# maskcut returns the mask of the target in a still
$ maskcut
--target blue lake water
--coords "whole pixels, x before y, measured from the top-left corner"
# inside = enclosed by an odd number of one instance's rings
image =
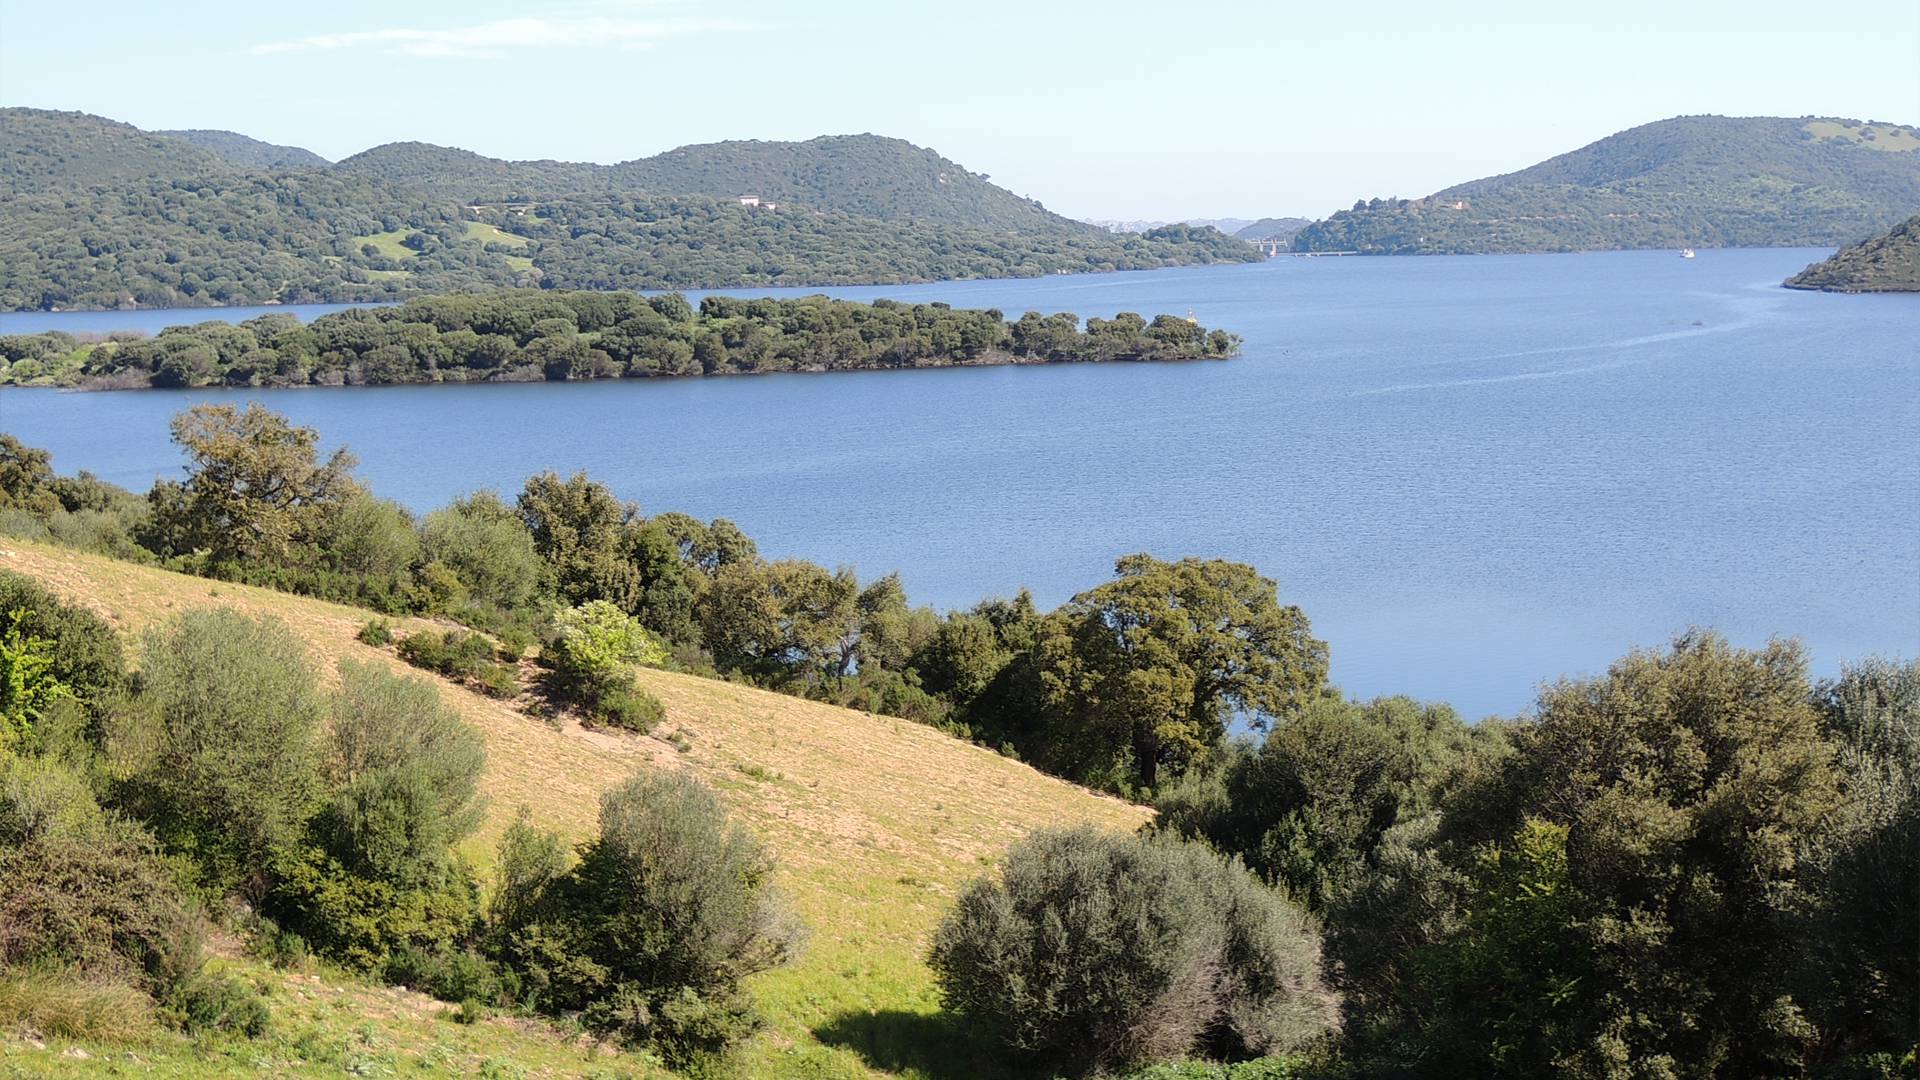
[[[140,489],[181,462],[165,435],[170,414],[197,400],[259,400],[355,450],[375,490],[423,510],[478,486],[513,492],[530,471],[586,469],[646,508],[734,518],[773,556],[796,555],[873,574],[900,569],[914,599],[947,609],[1029,585],[1046,606],[1108,578],[1114,558],[1129,551],[1241,558],[1277,579],[1331,646],[1334,679],[1350,692],[1447,699],[1472,716],[1523,710],[1541,680],[1596,672],[1632,646],[1656,646],[1693,624],[1718,627],[1742,645],[1799,635],[1824,673],[1848,656],[1920,651],[1920,297],[1800,294],[1777,282],[1825,253],[1812,250],[1708,250],[1689,262],[1667,252],[1464,258],[1280,259],[1257,265],[1125,274],[804,291],[1089,314],[1185,312],[1246,337],[1242,359],[1206,364],[1066,366],[574,384],[121,393],[0,392],[0,428],[55,452],[55,463]],[[4,330],[95,329],[96,314],[5,316]],[[221,315],[200,310],[148,315],[147,329]]]

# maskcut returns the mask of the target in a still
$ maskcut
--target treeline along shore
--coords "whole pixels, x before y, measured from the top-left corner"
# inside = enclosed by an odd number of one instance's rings
[[[401,305],[340,311],[304,324],[291,314],[272,313],[237,324],[215,321],[167,329],[152,337],[115,335],[93,342],[62,332],[0,337],[0,384],[96,388],[419,384],[441,382],[519,382],[803,371],[840,371],[1006,364],[1216,359],[1235,355],[1241,339],[1183,317],[1122,312],[1109,319],[1029,312],[1011,322],[997,309],[957,309],[943,303],[910,304],[884,299],[863,303],[812,296],[793,299],[706,297],[697,308],[678,292],[648,298],[634,293],[520,290],[428,297]]]

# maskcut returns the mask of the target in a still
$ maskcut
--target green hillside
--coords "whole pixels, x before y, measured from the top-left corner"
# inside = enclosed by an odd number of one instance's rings
[[[272,144],[230,131],[201,129],[159,131],[155,134],[183,140],[219,155],[239,165],[256,168],[281,169],[316,167],[329,164],[328,160],[304,148]]]
[[[1302,230],[1295,238],[1296,251],[1349,250],[1373,254],[1527,252],[1664,247],[1838,245],[1889,227],[1920,205],[1920,145],[1911,127],[1846,120],[1685,116],[1636,127],[1514,173],[1471,181],[1420,199],[1370,198]]]
[[[1920,215],[1916,215],[1884,234],[1840,250],[1826,260],[1808,267],[1785,282],[1789,288],[1842,292],[1885,292],[1920,291]]]
[[[1312,223],[1309,219],[1296,217],[1269,217],[1257,220],[1236,231],[1234,235],[1245,240],[1283,239],[1295,235]]]
[[[0,112],[0,308],[15,310],[386,300],[473,287],[528,286],[606,290],[864,284],[1153,268],[1258,258],[1253,249],[1215,230],[1173,227],[1124,238],[1057,217],[931,154],[895,141],[858,137],[715,151],[692,147],[651,177],[645,162],[610,167],[552,162],[506,162],[423,143],[391,143],[326,167],[262,170],[193,144],[90,115],[15,108]],[[737,195],[750,179],[779,207],[741,205]],[[668,180],[715,192],[664,193],[634,187]],[[785,190],[804,191],[827,205],[780,200]],[[893,172],[874,167],[873,152],[893,156]]]

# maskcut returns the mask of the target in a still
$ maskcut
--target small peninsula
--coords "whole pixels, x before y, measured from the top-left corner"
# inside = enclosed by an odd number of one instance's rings
[[[865,370],[1048,363],[1222,359],[1236,354],[1241,339],[1222,330],[1208,330],[1190,318],[1122,312],[1109,319],[1029,312],[1009,323],[1001,311],[881,300],[863,303],[812,296],[790,299],[707,296],[697,308],[677,292],[657,296],[589,291],[509,290],[426,297],[397,306],[350,309],[302,323],[290,313],[272,313],[237,324],[213,321],[167,329],[154,336],[85,340],[63,332],[0,337],[0,384],[107,389],[563,381],[641,377]]]
[[[1920,292],[1920,215],[1915,215],[1886,233],[1841,249],[1829,258],[1806,268],[1783,283],[1789,288],[1835,292]]]

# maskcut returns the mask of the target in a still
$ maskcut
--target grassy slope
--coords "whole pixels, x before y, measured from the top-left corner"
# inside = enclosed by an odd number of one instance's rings
[[[639,768],[691,768],[720,791],[741,820],[763,837],[781,859],[783,884],[814,933],[797,965],[758,977],[753,988],[772,1024],[747,1051],[749,1076],[867,1076],[876,1070],[928,1076],[974,1075],[979,1066],[936,1015],[937,997],[923,959],[928,934],[961,884],[990,866],[1007,845],[1036,826],[1084,821],[1122,830],[1142,823],[1146,811],[1080,789],[926,727],[711,680],[646,670],[639,681],[666,704],[667,721],[650,737],[611,735],[532,719],[514,707],[442,682],[442,695],[488,739],[490,823],[468,846],[477,864],[490,863],[495,839],[523,802],[538,822],[580,839],[592,830],[598,794]],[[0,537],[0,568],[23,572],[92,607],[130,636],[192,607],[226,605],[283,619],[308,643],[316,662],[329,670],[342,658],[399,660],[354,639],[366,612],[266,590],[209,581],[38,544]],[[535,1076],[579,1075],[610,1064],[639,1069],[637,1057],[593,1058],[538,1026],[497,1020],[469,1029],[436,1019],[431,1004],[407,994],[409,1009],[393,1009],[391,992],[348,985],[301,986],[297,978],[251,969],[283,984],[275,1005],[306,989],[335,997],[338,1021],[350,1030],[358,1013],[393,1015],[376,1037],[394,1046],[421,1046],[409,1063],[435,1071],[422,1055],[460,1035],[484,1044],[445,1066],[445,1075],[469,1073],[482,1055],[523,1061]],[[16,1062],[57,1075],[99,1075],[103,1061],[78,1062],[14,1045],[0,1049],[0,1073]],[[220,1058],[197,1065],[176,1046],[177,1075],[242,1075],[252,1065]]]

